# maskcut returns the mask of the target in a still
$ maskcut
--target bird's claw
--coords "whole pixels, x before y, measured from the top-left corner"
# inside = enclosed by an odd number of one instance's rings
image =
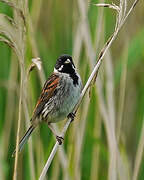
[[[58,141],[59,145],[61,145],[63,140],[64,140],[64,138],[60,136],[56,136],[56,140]]]
[[[75,114],[73,113],[69,113],[67,117],[67,118],[71,118],[71,122],[74,120],[75,116]]]

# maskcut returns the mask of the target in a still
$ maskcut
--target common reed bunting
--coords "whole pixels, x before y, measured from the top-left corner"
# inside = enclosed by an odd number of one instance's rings
[[[54,68],[54,72],[52,74],[47,80],[45,83],[37,103],[32,116],[31,121],[31,125],[23,137],[20,141],[19,146],[19,151],[21,151],[24,145],[27,141],[34,130],[41,122],[46,122],[53,133],[56,137],[57,140],[61,145],[63,138],[55,134],[53,127],[52,129],[51,123],[55,123],[60,121],[70,116],[73,117],[74,115],[70,112],[72,112],[79,99],[82,88],[82,82],[80,76],[76,70],[76,69],[71,56],[67,55],[62,55],[57,59],[56,64]],[[14,156],[15,152],[15,150],[13,154]]]

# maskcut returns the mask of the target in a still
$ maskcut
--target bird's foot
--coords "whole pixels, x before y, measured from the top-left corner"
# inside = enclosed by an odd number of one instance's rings
[[[64,139],[64,138],[60,136],[56,136],[56,140],[58,141],[59,145],[61,145]]]
[[[67,118],[71,118],[71,123],[73,121],[75,117],[75,113],[69,113],[67,117]]]

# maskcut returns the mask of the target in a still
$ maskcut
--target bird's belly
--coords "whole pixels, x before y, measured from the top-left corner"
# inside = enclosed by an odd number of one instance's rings
[[[78,83],[79,84],[74,85],[73,82],[73,80],[68,76],[64,77],[64,75],[59,84],[59,86],[56,95],[50,99],[49,100],[45,105],[44,109],[42,113],[42,120],[43,120],[49,123],[55,123],[59,121],[64,120],[67,116],[68,114],[72,112],[79,99],[82,87],[82,84],[80,79]]]
[[[52,112],[52,113],[49,114],[48,121],[52,123],[56,123],[57,122],[65,119],[69,113],[71,113],[73,110],[78,101],[80,94],[81,90],[80,88],[72,87],[74,88],[70,88],[70,90],[66,92],[63,96],[59,96],[59,99],[56,103],[55,101],[55,106]]]
[[[63,101],[58,104],[55,109],[51,115],[49,115],[49,118],[48,118],[50,122],[55,123],[59,121],[64,120],[71,111],[72,113],[72,111],[78,100],[79,96],[78,94],[72,94],[67,97],[63,99]]]

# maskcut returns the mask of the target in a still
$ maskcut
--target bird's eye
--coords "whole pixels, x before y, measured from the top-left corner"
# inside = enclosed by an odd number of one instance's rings
[[[65,64],[67,64],[71,62],[70,59],[67,59],[65,62]]]
[[[58,59],[59,64],[61,62],[63,61],[60,59]]]

